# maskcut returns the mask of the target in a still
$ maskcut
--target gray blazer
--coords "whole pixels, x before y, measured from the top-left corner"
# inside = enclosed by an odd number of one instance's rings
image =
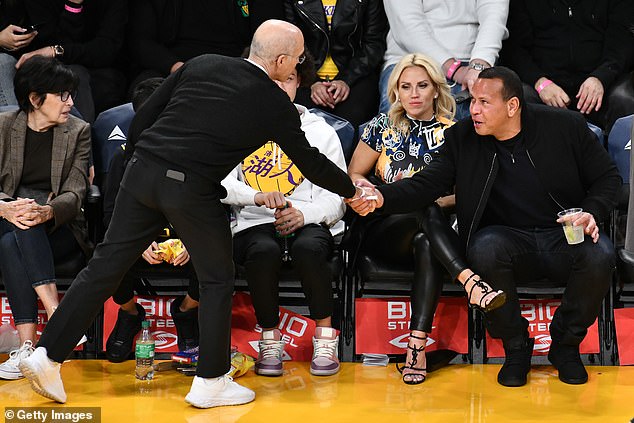
[[[89,253],[90,246],[87,241],[87,232],[82,207],[88,186],[87,170],[91,146],[91,136],[89,124],[70,115],[68,122],[53,128],[53,136],[51,179],[52,192],[47,203],[54,209],[53,231],[61,225],[67,224],[85,253]],[[0,113],[0,201],[12,200],[20,184],[24,163],[24,156],[27,122],[27,114],[20,111]]]

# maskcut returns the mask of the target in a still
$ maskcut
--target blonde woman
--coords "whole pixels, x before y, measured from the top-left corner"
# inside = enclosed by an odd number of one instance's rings
[[[361,220],[364,233],[360,248],[393,262],[414,264],[414,274],[411,294],[412,314],[405,367],[400,370],[406,384],[421,384],[426,378],[425,342],[432,327],[433,317],[441,291],[443,266],[465,289],[469,297],[469,304],[483,311],[490,311],[505,303],[505,294],[501,291],[495,291],[466,265],[457,236],[448,223],[443,211],[455,206],[455,196],[448,195],[438,199],[436,204],[415,213],[367,217]],[[448,85],[437,64],[422,54],[410,54],[403,57],[395,67],[388,81],[388,95],[391,105],[389,112],[380,114],[365,127],[347,172],[354,182],[371,179],[374,184],[387,184],[414,175],[432,161],[444,143],[444,130],[452,125],[456,106]]]

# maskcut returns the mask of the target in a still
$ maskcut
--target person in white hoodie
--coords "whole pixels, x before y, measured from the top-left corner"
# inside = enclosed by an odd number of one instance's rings
[[[285,345],[279,329],[279,303],[278,286],[280,270],[284,260],[292,260],[293,266],[299,273],[312,318],[317,322],[313,342],[314,349],[310,370],[313,375],[332,375],[339,371],[337,331],[332,328],[332,279],[327,262],[334,248],[333,235],[342,231],[344,225],[335,225],[345,213],[345,206],[340,196],[311,183],[272,140],[246,158],[222,182],[228,193],[223,202],[233,207],[234,259],[237,263],[244,265],[258,323],[263,329],[259,345],[259,353],[255,368],[257,375],[278,376],[283,373],[282,357]],[[320,117],[311,113],[303,106],[295,104],[308,142],[345,171],[345,162],[340,142],[335,130]],[[308,61],[302,61],[286,81],[278,81],[278,85],[294,100],[297,89],[302,81],[310,83],[307,78],[313,68]]]
[[[502,46],[502,40],[508,37],[506,25],[509,7],[509,0],[467,0],[455,1],[433,0],[384,0],[384,6],[390,28],[386,39],[387,43],[384,66],[380,77],[379,88],[381,96],[380,112],[388,113],[390,106],[386,89],[389,77],[396,63],[406,54],[420,52],[433,59],[440,65],[450,85],[457,102],[456,119],[461,119],[469,116],[469,104],[467,95],[455,96],[461,91],[466,92],[477,78],[481,70],[493,66],[497,60]]]

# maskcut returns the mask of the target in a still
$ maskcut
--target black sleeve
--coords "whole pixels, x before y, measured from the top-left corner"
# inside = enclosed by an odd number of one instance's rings
[[[530,53],[530,48],[534,43],[534,32],[531,18],[526,6],[526,1],[532,0],[510,0],[510,4],[507,25],[509,36],[507,40],[503,41],[503,47],[501,53],[501,59],[505,65],[514,70],[526,84],[533,86],[540,77],[547,76],[545,73],[535,61]]]
[[[129,128],[126,146],[126,157],[131,157],[134,152],[135,145],[139,137],[143,131],[151,126],[156,120],[170,100],[174,89],[183,71],[188,67],[185,63],[180,69],[169,76],[152,94],[135,113],[134,117]]]
[[[163,21],[164,17],[164,10],[159,10],[153,6],[150,0],[134,0],[131,9],[131,23],[129,31],[129,38],[130,52],[131,56],[135,62],[145,69],[149,69],[157,71],[164,75],[168,75],[173,65],[180,60],[160,41],[161,31],[170,31],[173,29],[167,27],[171,25],[176,25],[175,20],[168,22]]]
[[[377,186],[384,198],[384,203],[379,212],[387,214],[412,212],[424,208],[453,189],[455,182],[455,162],[456,152],[447,145],[452,142],[451,131],[447,130],[445,143],[441,149],[440,154],[426,167],[411,177],[388,184]]]
[[[84,10],[80,13],[72,13],[65,10],[62,2],[47,0],[24,0],[32,23],[44,23],[36,39],[38,47],[57,44],[61,44],[65,51],[61,61],[71,64],[79,64],[91,67],[102,67],[111,66],[115,61],[122,47],[125,34],[125,29],[128,19],[128,0],[95,0],[93,5],[83,4]],[[90,7],[94,9],[89,15],[86,9]],[[86,34],[91,32],[92,36],[87,38]]]
[[[271,103],[270,110],[277,112],[271,122],[275,122],[271,134],[271,139],[275,139],[285,153],[291,158],[306,178],[315,184],[327,190],[347,198],[353,197],[355,193],[355,188],[348,175],[316,148],[310,146],[301,127],[299,115],[294,105],[281,97],[286,95],[280,91],[277,98],[282,98],[279,102]]]
[[[386,36],[388,28],[387,19],[381,0],[370,0],[366,9],[363,24],[362,46],[360,55],[352,57],[346,69],[343,69],[337,77],[351,86],[360,78],[369,75],[376,70],[382,62],[386,48]]]
[[[634,2],[631,0],[609,0],[608,22],[605,34],[602,59],[598,66],[590,75],[599,79],[606,91],[618,76],[631,68],[634,52],[634,36],[630,30],[634,28]]]

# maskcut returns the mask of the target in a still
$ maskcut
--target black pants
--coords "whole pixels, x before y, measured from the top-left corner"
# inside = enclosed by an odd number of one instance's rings
[[[50,358],[61,363],[72,350],[84,332],[96,316],[104,301],[115,292],[125,274],[141,254],[169,222],[178,233],[187,247],[200,284],[199,324],[200,330],[200,359],[197,371],[198,376],[208,378],[221,376],[230,369],[230,334],[231,310],[234,276],[230,230],[226,212],[212,188],[206,182],[198,181],[191,175],[186,175],[186,183],[166,177],[167,167],[142,158],[138,152],[129,163],[116,201],[112,219],[104,240],[96,249],[88,265],[76,278],[41,337],[39,345],[46,347]]]
[[[409,329],[431,332],[433,319],[443,285],[443,267],[447,270],[453,281],[467,267],[462,254],[458,237],[437,205],[433,204],[422,211],[417,213],[389,215],[367,224],[363,248],[368,253],[388,261],[408,265],[413,263],[414,269],[411,297],[412,315]]]
[[[369,120],[377,114],[379,101],[378,82],[379,81],[378,72],[374,72],[369,75],[359,79],[355,84],[350,87],[349,97],[344,101],[337,104],[333,110],[328,107],[318,106],[312,102],[310,96],[311,92],[310,87],[299,88],[295,102],[310,108],[319,108],[338,116],[347,120],[356,128]]]
[[[281,240],[276,238],[273,223],[256,226],[237,233],[234,237],[234,255],[236,263],[244,265],[248,284],[259,325],[264,328],[274,328],[279,324],[279,277],[282,264],[282,255]],[[333,249],[333,240],[329,230],[318,224],[309,224],[295,232],[295,236],[287,238],[293,267],[299,274],[312,318],[317,320],[332,316],[333,306],[332,276],[327,263]]]
[[[589,327],[598,315],[602,301],[609,288],[615,263],[614,248],[610,240],[602,232],[598,243],[594,244],[587,235],[583,244],[568,245],[561,227],[536,230],[526,230],[500,226],[488,226],[475,233],[468,251],[468,261],[476,271],[496,289],[502,289],[507,294],[507,301],[502,307],[486,314],[487,329],[492,337],[501,339],[506,344],[527,335],[528,321],[521,315],[516,284],[529,285],[545,278],[566,284],[561,304],[554,314],[550,329],[552,341],[575,346],[583,340]]]

